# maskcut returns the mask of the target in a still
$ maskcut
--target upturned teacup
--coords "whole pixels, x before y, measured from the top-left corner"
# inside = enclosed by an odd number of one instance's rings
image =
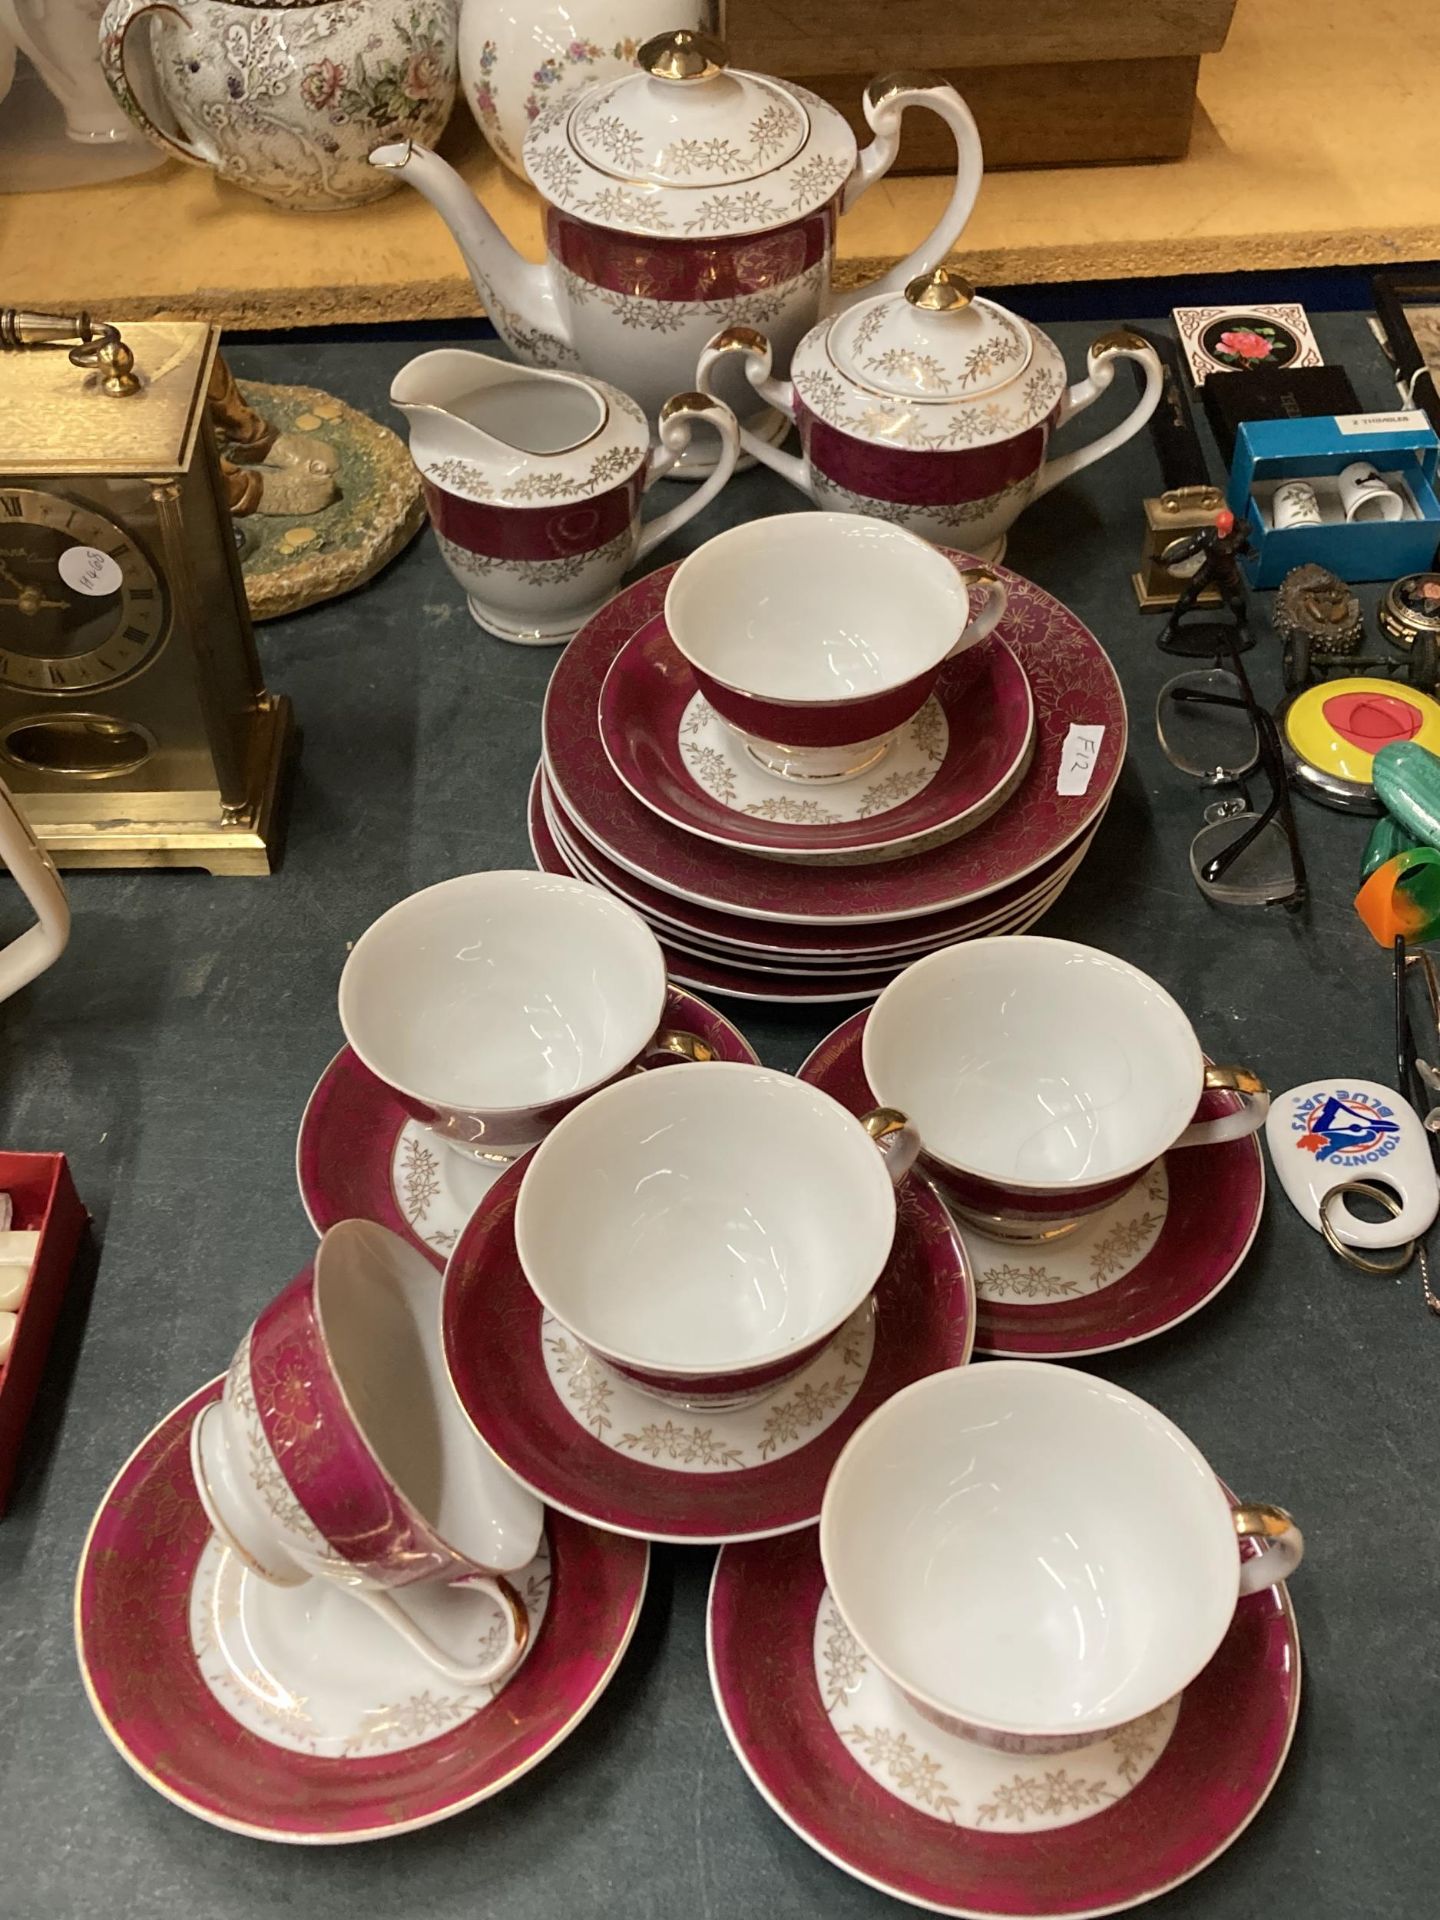
[[[198,1491],[214,1530],[260,1578],[285,1586],[319,1576],[339,1582],[387,1620],[436,1669],[467,1686],[503,1678],[523,1653],[528,1630],[526,1608],[504,1575],[528,1565],[540,1542],[544,1510],[476,1438],[448,1387],[439,1337],[439,1276],[425,1255],[374,1223],[349,1219],[324,1234],[313,1262],[259,1314],[230,1364],[221,1399],[202,1410],[192,1432],[192,1459]],[[396,1600],[394,1592],[422,1582],[488,1593],[500,1606],[506,1630],[498,1653],[470,1664],[437,1645]]]
[[[853,777],[873,767],[931,694],[944,664],[993,630],[1006,605],[1004,584],[986,567],[959,569],[945,554],[900,527],[871,517],[811,512],[750,521],[719,534],[681,562],[667,589],[664,620],[707,700],[762,767],[789,780],[823,784]],[[983,582],[989,589],[983,610],[972,616],[969,588]]]
[[[881,994],[865,1025],[861,1057],[875,1098],[905,1110],[921,1137],[926,1162],[954,1209],[993,1236],[1016,1240],[1051,1240],[1117,1200],[1167,1151],[1235,1139],[1255,1132],[1264,1121],[1270,1096],[1250,1068],[1208,1065],[1185,1012],[1157,982],[1118,957],[1068,940],[1013,935],[982,938],[947,948],[908,967]],[[1217,1090],[1236,1096],[1230,1111],[1201,1121],[1194,1117],[1204,1095]]]
[[[504,1163],[527,1151],[583,1099],[652,1058],[708,1060],[711,1051],[694,1036],[660,1027],[667,993],[664,956],[654,935],[638,913],[587,882],[526,871],[497,871],[456,877],[410,896],[388,910],[357,940],[339,979],[339,1013],[347,1041],[362,1063],[387,1086],[403,1108],[464,1154]]]
[[[828,1479],[820,1521],[820,1550],[832,1600],[861,1647],[921,1714],[950,1732],[1011,1752],[1061,1752],[1097,1741],[1170,1701],[1195,1679],[1219,1649],[1240,1599],[1286,1578],[1302,1559],[1303,1537],[1288,1515],[1274,1506],[1234,1507],[1207,1460],[1170,1420],[1136,1396],[1097,1378],[1049,1363],[1000,1361],[941,1372],[916,1382],[876,1409],[850,1439]],[[1265,1543],[1242,1559],[1241,1541]]]
[[[518,1255],[529,1284],[547,1311],[601,1359],[646,1390],[684,1405],[742,1405],[804,1366],[871,1293],[889,1257],[896,1226],[894,1186],[912,1163],[918,1145],[901,1115],[880,1110],[857,1121],[830,1096],[783,1073],[745,1064],[719,1063],[632,1078],[596,1096],[562,1122],[536,1152],[523,1177],[514,1220]]]

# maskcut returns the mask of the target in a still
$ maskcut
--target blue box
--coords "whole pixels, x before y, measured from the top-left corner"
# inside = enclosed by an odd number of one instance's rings
[[[1239,427],[1227,495],[1230,510],[1250,523],[1253,554],[1240,560],[1248,584],[1261,588],[1275,587],[1292,567],[1307,562],[1319,563],[1349,582],[1387,580],[1431,568],[1440,539],[1440,502],[1434,492],[1440,440],[1419,409],[1365,414],[1278,419],[1243,423]],[[1417,516],[1386,522],[1335,521],[1282,528],[1270,525],[1268,501],[1276,485],[1285,480],[1324,481],[1358,460],[1373,465],[1382,477],[1399,478],[1398,490],[1416,508]]]

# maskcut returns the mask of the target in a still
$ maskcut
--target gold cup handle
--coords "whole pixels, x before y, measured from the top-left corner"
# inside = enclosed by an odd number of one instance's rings
[[[1205,1091],[1225,1091],[1239,1095],[1242,1104],[1233,1111],[1211,1119],[1193,1121],[1172,1144],[1176,1148],[1216,1144],[1249,1136],[1261,1127],[1269,1110],[1271,1097],[1268,1088],[1254,1071],[1242,1065],[1206,1065],[1202,1084]]]
[[[1303,1535],[1290,1514],[1284,1509],[1270,1504],[1254,1504],[1233,1508],[1233,1520],[1237,1539],[1255,1538],[1263,1543],[1262,1551],[1242,1561],[1239,1588],[1242,1596],[1262,1591],[1288,1578],[1300,1564],[1304,1550]]]
[[[702,1038],[685,1030],[662,1028],[656,1034],[647,1047],[640,1063],[641,1068],[677,1061],[696,1063],[708,1063],[716,1060],[718,1056],[713,1046]]]
[[[1008,596],[1004,581],[993,568],[977,564],[959,570],[968,595],[982,585],[986,590],[986,601],[980,612],[969,619],[959,639],[946,657],[951,660],[989,635],[999,623],[1006,610]]]
[[[890,1107],[878,1107],[861,1116],[860,1123],[881,1153],[893,1184],[898,1184],[912,1168],[921,1150],[922,1144],[918,1132],[903,1112]]]
[[[182,8],[169,0],[110,0],[101,21],[99,51],[103,73],[119,105],[138,130],[157,147],[186,163],[214,169],[220,167],[220,155],[214,147],[173,136],[149,117],[130,78],[127,42],[131,29],[144,15],[171,14],[187,31],[194,31],[192,22]],[[156,62],[151,61],[152,72],[158,81]]]

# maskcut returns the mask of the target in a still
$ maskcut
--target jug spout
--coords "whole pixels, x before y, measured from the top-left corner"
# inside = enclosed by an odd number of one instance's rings
[[[556,297],[555,281],[549,264],[528,263],[513,247],[455,169],[429,148],[411,140],[380,146],[369,154],[371,165],[393,171],[428,200],[448,226],[495,329],[517,357],[533,365],[551,367],[575,365],[579,359],[569,341],[567,323]]]

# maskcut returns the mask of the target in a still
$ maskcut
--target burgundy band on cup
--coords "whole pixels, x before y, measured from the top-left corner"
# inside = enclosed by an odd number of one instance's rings
[[[791,747],[840,747],[872,739],[900,727],[913,717],[931,696],[943,661],[897,687],[853,699],[816,702],[771,700],[735,691],[692,664],[695,679],[714,710],[744,733]]]
[[[624,1363],[602,1352],[599,1357],[610,1367],[643,1388],[696,1401],[708,1399],[731,1400],[737,1395],[766,1389],[802,1370],[824,1349],[832,1335],[828,1334],[784,1358],[761,1367],[735,1370],[721,1374],[711,1373],[684,1374],[655,1372]]]
[[[639,517],[644,461],[627,480],[605,492],[580,502],[536,508],[475,501],[450,492],[429,479],[422,480],[428,512],[438,534],[467,551],[492,558],[511,560],[540,560],[589,553],[624,532]]]
[[[928,1153],[921,1158],[948,1200],[960,1209],[988,1218],[1002,1217],[1008,1223],[1032,1223],[1039,1228],[1080,1218],[1115,1203],[1147,1176],[1148,1168],[1101,1183],[1069,1186],[1046,1191],[995,1182],[950,1166]]]
[[[833,202],[797,221],[771,231],[726,239],[675,239],[651,236],[640,237],[598,228],[553,207],[546,207],[546,249],[565,268],[593,286],[630,297],[677,303],[718,301],[780,288],[829,256],[834,244],[836,206]]]
[[[795,417],[805,455],[816,470],[836,484],[875,499],[923,507],[937,507],[987,498],[1033,475],[1041,466],[1056,412],[1045,421],[1006,440],[957,450],[931,450],[901,447],[862,440],[823,421],[810,411],[796,392]]]
[[[421,1580],[454,1580],[483,1570],[442,1541],[385,1473],[363,1439],[346,1404],[321,1331],[315,1301],[315,1270],[313,1262],[259,1314],[250,1337],[250,1384],[264,1436],[289,1487],[317,1530],[336,1552],[381,1585],[398,1586]]]

